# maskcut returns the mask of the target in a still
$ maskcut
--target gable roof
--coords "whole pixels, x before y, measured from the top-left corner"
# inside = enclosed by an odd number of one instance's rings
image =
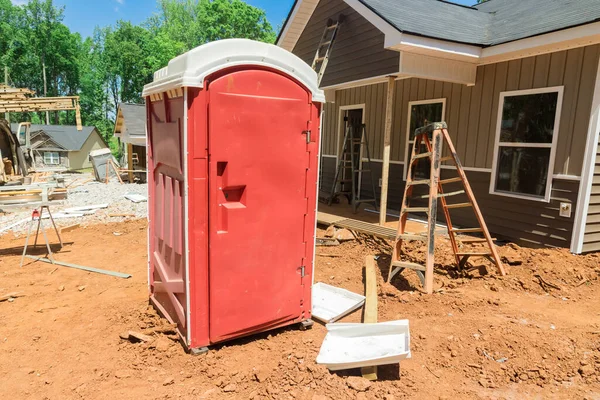
[[[124,133],[118,128],[123,126],[119,122],[121,116],[125,122],[125,129],[127,130],[127,134],[131,136],[137,136],[146,137],[146,109],[144,104],[140,104],[120,103],[117,119],[117,123],[115,127],[115,133]]]
[[[76,126],[64,125],[31,125],[30,131],[33,138],[35,132],[42,131],[45,133],[56,143],[68,151],[79,151],[96,128],[89,126],[84,126],[82,131],[78,131]],[[11,124],[11,129],[14,133],[18,128],[18,124]]]
[[[343,0],[360,12],[353,2],[365,7],[400,32],[414,35],[483,47],[487,47],[600,21],[600,0],[492,0],[470,7],[441,0]],[[277,41],[281,43],[297,9],[304,0],[296,0]]]

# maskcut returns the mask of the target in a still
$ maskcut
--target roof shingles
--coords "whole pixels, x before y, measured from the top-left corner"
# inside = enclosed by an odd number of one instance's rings
[[[496,45],[585,24],[600,21],[600,0],[490,0],[472,7],[467,7],[440,0],[358,0],[402,32],[451,41],[482,46]]]

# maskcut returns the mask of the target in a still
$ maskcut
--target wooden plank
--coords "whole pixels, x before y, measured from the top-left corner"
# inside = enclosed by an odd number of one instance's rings
[[[389,175],[390,156],[391,148],[391,138],[393,122],[393,113],[395,86],[395,77],[389,77],[387,90],[386,109],[383,156],[382,177],[382,181],[380,205],[380,216],[379,221],[380,225],[384,225],[386,223],[388,199]]]
[[[533,86],[533,81],[536,61],[536,57],[530,57],[522,59],[521,64],[521,70],[519,82],[519,90],[531,89]]]
[[[374,256],[370,255],[365,257],[365,301],[363,319],[363,323],[378,323],[378,298],[376,264]],[[364,378],[372,381],[377,380],[377,366],[365,367],[361,369],[361,373]]]
[[[542,88],[548,86],[548,79],[550,67],[551,59],[551,54],[544,54],[536,57],[535,67],[534,71],[533,86],[535,88]]]

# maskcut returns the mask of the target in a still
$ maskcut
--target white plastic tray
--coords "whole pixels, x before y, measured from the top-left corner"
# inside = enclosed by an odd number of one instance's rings
[[[399,363],[400,361],[411,357],[409,324],[408,320],[395,321],[373,324],[348,324],[344,323],[327,325],[328,333],[325,338],[316,361],[333,371],[370,366],[386,365]]]
[[[326,323],[331,323],[336,321],[355,310],[361,307],[365,301],[365,296],[354,293],[347,290],[322,283],[315,283],[312,288],[312,316],[316,319]]]

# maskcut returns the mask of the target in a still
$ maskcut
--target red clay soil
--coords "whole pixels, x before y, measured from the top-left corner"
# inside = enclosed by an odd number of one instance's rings
[[[410,319],[413,357],[399,365],[379,367],[379,381],[370,383],[361,379],[359,370],[331,373],[314,362],[327,330],[317,322],[309,332],[290,328],[235,341],[213,348],[206,356],[189,356],[169,331],[168,326],[147,304],[146,224],[142,221],[82,228],[64,235],[69,243],[57,256],[59,260],[129,273],[134,277],[126,280],[28,261],[23,268],[18,268],[24,239],[8,235],[0,236],[0,296],[17,291],[25,296],[0,303],[0,398],[5,399],[382,399],[600,399],[600,256],[574,256],[565,250],[534,250],[504,245],[499,252],[509,261],[523,264],[509,268],[509,276],[502,278],[481,268],[459,273],[453,266],[446,242],[438,243],[437,293],[430,296],[420,293],[417,277],[409,271],[394,280],[394,286],[379,282],[379,320]],[[368,254],[379,255],[380,270],[387,274],[388,245],[363,238],[337,247],[321,247],[317,249],[316,280],[363,293],[363,259]],[[152,336],[151,342],[132,343],[119,337],[130,329]],[[360,322],[361,312],[355,312],[343,321]],[[411,251],[417,260],[419,251]]]

